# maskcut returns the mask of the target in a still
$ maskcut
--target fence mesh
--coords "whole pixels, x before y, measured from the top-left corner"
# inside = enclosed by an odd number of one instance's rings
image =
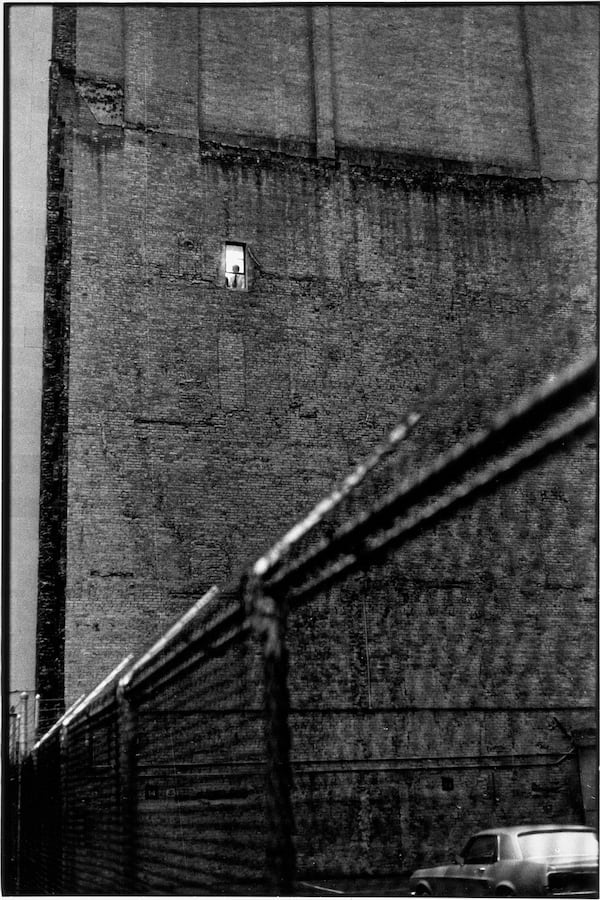
[[[266,820],[263,679],[259,646],[245,626],[240,592],[225,599],[221,594],[210,600],[195,623],[190,647],[170,658],[152,675],[143,670],[132,681],[128,695],[135,724],[136,745],[135,868],[138,874],[134,886],[136,892],[164,893],[175,889],[183,893],[196,893],[200,884],[209,893],[224,886],[232,892],[265,890],[268,831]]]
[[[258,563],[264,591],[289,606],[291,760],[298,878],[305,885],[317,876],[394,874],[432,860],[451,859],[469,831],[503,821],[581,821],[582,794],[578,779],[578,755],[573,733],[594,721],[594,492],[595,362],[588,358],[497,410],[498,392],[512,397],[507,382],[451,414],[463,441],[449,446],[435,437],[436,427],[411,414],[365,468],[348,493],[342,489]],[[422,465],[398,481],[403,448],[409,443]]]
[[[347,481],[259,560],[243,582],[202,598],[156,646],[133,665],[129,660],[43,737],[21,768],[18,884],[21,893],[111,894],[286,893],[308,890],[316,878],[403,873],[435,855],[451,854],[468,830],[493,821],[581,819],[585,805],[578,779],[577,737],[594,717],[593,652],[585,641],[594,629],[593,482],[596,360],[588,358],[522,396],[522,357],[503,383],[491,380],[475,402],[464,385],[459,403],[452,378],[426,408],[408,413],[395,431]]]
[[[20,830],[19,893],[34,895],[60,891],[62,880],[62,857],[64,846],[62,835],[63,812],[62,803],[60,736],[56,731],[44,744],[44,751],[35,757],[29,756],[23,761],[22,769]]]
[[[105,708],[100,710],[88,709],[64,731],[62,742],[62,776],[64,787],[63,820],[63,843],[65,851],[62,861],[62,888],[64,893],[89,894],[111,894],[122,883],[127,870],[123,858],[122,832],[120,826],[121,801],[120,790],[122,779],[118,761],[119,733],[118,709],[113,692]]]
[[[140,661],[112,675],[104,686],[64,717],[36,747],[23,770],[22,830],[28,839],[21,849],[21,885],[25,893],[107,894],[124,893],[261,893],[279,888],[281,873],[274,864],[279,840],[267,795],[268,775],[265,712],[265,667],[260,634],[248,626],[241,586],[226,592],[211,591]],[[36,795],[43,784],[43,803]]]

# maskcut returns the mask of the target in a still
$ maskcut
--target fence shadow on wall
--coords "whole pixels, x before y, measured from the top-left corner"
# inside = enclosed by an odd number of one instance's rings
[[[404,872],[449,837],[487,815],[500,820],[517,811],[529,814],[539,800],[521,802],[525,784],[537,784],[545,799],[566,765],[564,783],[542,816],[578,815],[564,805],[570,782],[576,775],[575,745],[565,740],[564,728],[548,732],[549,717],[581,726],[593,705],[573,702],[545,667],[554,650],[538,638],[560,630],[564,590],[584,592],[579,560],[571,583],[553,587],[554,570],[539,555],[555,547],[558,569],[579,544],[588,553],[582,534],[565,546],[563,537],[583,510],[567,508],[574,474],[585,477],[590,433],[595,427],[596,360],[588,357],[497,412],[495,405],[471,418],[461,431],[423,429],[418,437],[421,414],[408,415],[381,446],[230,589],[204,595],[157,644],[135,662],[128,658],[91,693],[80,700],[40,739],[22,764],[11,797],[18,826],[16,892],[23,894],[218,894],[302,893],[312,877]],[[553,534],[557,498],[565,503],[560,535]],[[493,648],[512,644],[515,654],[499,653],[496,667]],[[547,701],[538,697],[541,678],[545,679]],[[584,609],[574,628],[585,628]]]

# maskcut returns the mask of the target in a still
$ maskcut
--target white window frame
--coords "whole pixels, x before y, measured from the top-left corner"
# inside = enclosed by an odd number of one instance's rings
[[[227,290],[239,292],[244,292],[248,290],[247,252],[246,243],[239,241],[227,241],[224,246],[224,274],[225,286]],[[240,277],[242,281],[241,285],[234,286],[232,283],[235,279],[239,281]],[[240,270],[237,274],[233,269],[233,265],[238,265]]]

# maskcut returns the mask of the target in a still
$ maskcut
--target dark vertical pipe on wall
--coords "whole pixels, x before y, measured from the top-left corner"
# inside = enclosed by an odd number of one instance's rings
[[[204,132],[204,113],[203,106],[204,100],[203,92],[204,82],[202,44],[203,26],[202,6],[197,7],[197,108],[197,126],[199,138],[202,141]]]
[[[527,20],[527,11],[524,5],[519,5],[518,10],[520,35],[523,56],[527,98],[527,105],[530,135],[532,148],[533,166],[541,173],[541,155],[535,103],[532,67]]]

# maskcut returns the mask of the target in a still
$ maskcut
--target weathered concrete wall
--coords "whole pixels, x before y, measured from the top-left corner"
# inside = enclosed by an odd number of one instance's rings
[[[566,179],[596,178],[598,11],[593,5],[572,4],[490,5],[483,9],[461,6],[417,7],[338,6],[288,7],[80,7],[77,17],[77,67],[79,75],[121,84],[126,96],[124,119],[129,125],[253,146],[261,141],[310,154],[317,143],[329,156],[334,145],[449,158],[488,167],[506,167]]]
[[[596,80],[594,71],[597,48],[596,12],[581,5],[540,6],[492,5],[484,10],[464,5],[397,9],[392,16],[388,8],[332,7],[332,39],[336,93],[336,138],[340,144],[367,146],[540,171],[549,177],[594,177]]]

